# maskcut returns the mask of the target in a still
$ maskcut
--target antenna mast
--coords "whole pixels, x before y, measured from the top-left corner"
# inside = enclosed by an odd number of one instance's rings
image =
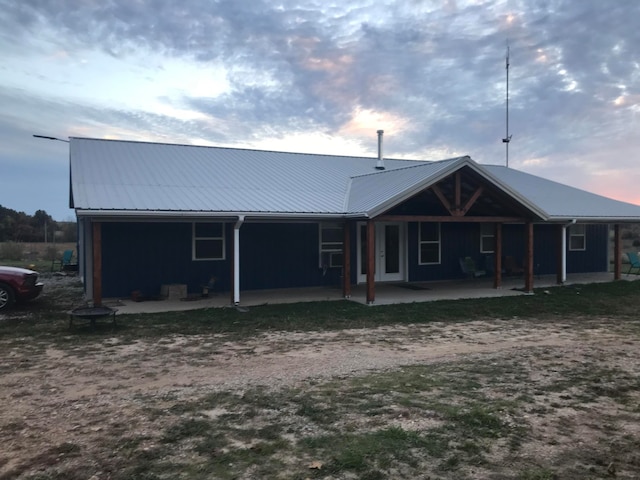
[[[509,144],[511,140],[512,135],[509,134],[509,64],[509,58],[510,50],[509,45],[507,40],[506,65],[506,136],[502,140],[506,147],[506,167],[509,168]]]

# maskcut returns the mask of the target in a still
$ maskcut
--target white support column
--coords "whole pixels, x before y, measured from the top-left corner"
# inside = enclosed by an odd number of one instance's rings
[[[244,222],[244,217],[242,214],[238,219],[234,226],[233,237],[233,247],[234,251],[233,256],[234,263],[233,267],[234,271],[233,278],[234,282],[233,289],[234,293],[233,298],[234,305],[239,305],[240,299],[240,244],[239,246],[240,238],[240,228]]]

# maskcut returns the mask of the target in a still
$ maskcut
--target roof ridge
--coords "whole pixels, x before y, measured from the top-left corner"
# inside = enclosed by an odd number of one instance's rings
[[[285,151],[261,149],[244,148],[240,147],[229,147],[210,145],[198,145],[174,143],[135,140],[117,139],[105,139],[90,137],[76,137],[72,136],[68,139],[110,142],[156,145],[183,147],[203,148],[225,150],[230,150],[256,152],[270,153],[292,155],[302,155],[320,157],[329,157],[346,158],[370,160],[376,160],[377,156],[349,155],[343,155],[320,153],[312,153]],[[397,162],[404,162],[409,161],[422,162],[425,160],[415,159],[402,159],[384,158],[387,160]]]
[[[380,170],[357,175],[350,177],[352,179],[374,175],[385,174],[385,173],[401,171],[402,170],[414,168],[421,167],[425,165],[431,165],[439,163],[449,162],[456,161],[460,160],[464,158],[470,159],[470,155],[464,155],[466,156],[454,157],[447,159],[437,160],[433,161],[429,160],[416,160],[416,165],[412,165],[396,168],[392,170]],[[385,158],[385,161],[395,159],[389,159]]]

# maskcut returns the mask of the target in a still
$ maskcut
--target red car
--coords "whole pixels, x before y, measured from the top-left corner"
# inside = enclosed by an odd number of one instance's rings
[[[29,300],[38,296],[41,292],[43,287],[42,283],[38,282],[38,273],[34,271],[26,269],[14,267],[0,266],[0,313],[12,306],[14,302]]]

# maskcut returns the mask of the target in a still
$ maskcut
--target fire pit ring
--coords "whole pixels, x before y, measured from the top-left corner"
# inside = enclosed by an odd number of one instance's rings
[[[101,306],[86,306],[78,307],[68,312],[69,316],[69,327],[72,328],[73,326],[74,319],[78,319],[89,320],[93,329],[97,320],[104,319],[111,317],[112,323],[116,327],[116,315],[117,310],[107,306],[99,305]]]

